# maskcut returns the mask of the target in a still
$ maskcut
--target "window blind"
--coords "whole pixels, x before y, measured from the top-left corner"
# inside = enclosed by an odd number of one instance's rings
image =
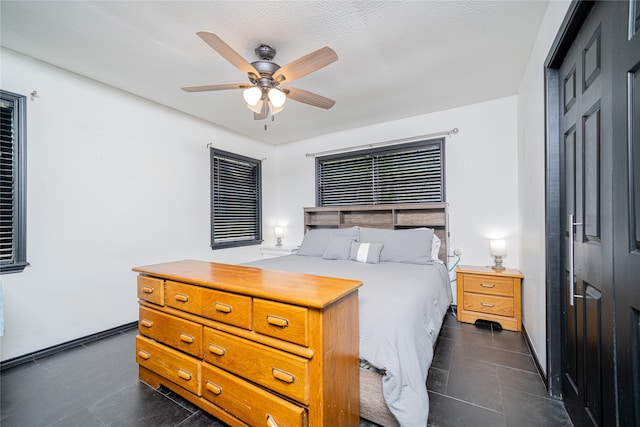
[[[25,197],[25,157],[24,153],[26,121],[25,101],[26,97],[0,90],[0,273],[12,273],[22,271],[26,265],[26,231],[25,222],[26,218]]]
[[[394,146],[316,158],[317,188],[317,206],[394,204],[436,202],[444,202],[444,139],[415,142]]]
[[[261,224],[261,161],[211,148],[211,198],[212,202],[211,215],[212,228],[211,239],[211,245],[213,249],[262,243]]]

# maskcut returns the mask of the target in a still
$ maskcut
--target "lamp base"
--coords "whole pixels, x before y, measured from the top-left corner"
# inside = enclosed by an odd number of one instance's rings
[[[281,247],[282,245],[282,239],[281,237],[277,237],[276,240],[276,245],[274,246],[278,247]]]
[[[497,271],[501,271],[505,270],[505,268],[502,264],[503,260],[502,261],[502,256],[494,256],[494,264],[491,268]]]

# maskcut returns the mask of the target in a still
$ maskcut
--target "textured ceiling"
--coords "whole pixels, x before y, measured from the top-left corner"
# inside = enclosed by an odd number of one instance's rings
[[[286,143],[341,130],[423,114],[515,94],[528,59],[547,5],[546,1],[131,1],[0,1],[0,44],[5,47],[198,117],[239,133],[273,144]],[[256,59],[253,49],[264,42],[277,49],[275,62],[282,65],[326,45],[337,51],[339,61],[290,84],[336,100],[336,104],[330,111],[289,100],[265,132],[265,121],[253,121],[253,113],[246,108],[240,90],[199,93],[187,93],[180,90],[182,86],[248,82],[247,77],[226,61],[195,35],[197,31],[213,31],[250,62]]]

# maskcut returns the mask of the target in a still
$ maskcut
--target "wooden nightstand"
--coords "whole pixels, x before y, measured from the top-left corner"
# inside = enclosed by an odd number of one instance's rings
[[[469,266],[460,265],[456,268],[457,280],[457,319],[462,322],[473,323],[479,319],[491,321],[499,323],[503,329],[518,331],[522,330],[521,309],[521,281],[523,277],[522,273],[515,269],[506,269],[502,271],[495,271],[491,267]]]

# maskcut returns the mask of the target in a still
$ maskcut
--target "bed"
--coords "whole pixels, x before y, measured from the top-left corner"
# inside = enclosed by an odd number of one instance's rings
[[[446,204],[422,204],[368,207],[305,208],[305,225],[307,232],[297,254],[257,261],[247,264],[259,268],[361,280],[363,284],[359,291],[359,335],[361,367],[360,384],[361,417],[383,426],[427,426],[429,409],[426,379],[433,356],[433,350],[446,312],[453,299],[446,265],[447,243]],[[332,221],[332,212],[337,212],[337,225]],[[322,220],[312,215],[319,212]]]

